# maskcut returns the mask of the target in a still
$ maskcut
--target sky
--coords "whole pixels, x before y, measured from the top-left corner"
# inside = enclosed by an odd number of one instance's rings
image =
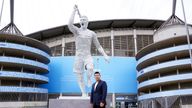
[[[106,20],[115,19],[148,19],[167,20],[170,16],[172,12],[172,4],[173,0],[15,0],[15,8],[14,21],[16,25],[24,35],[31,34],[31,33],[59,26],[66,25],[68,21],[73,10],[74,5],[77,4],[82,15],[86,15],[90,21]],[[0,29],[7,25],[10,21],[10,13],[9,0],[4,0],[3,12],[2,13],[0,25]],[[186,17],[188,23],[192,24],[192,0],[183,0],[184,2]],[[181,0],[177,0],[176,15],[184,21],[183,14],[181,4]],[[79,21],[78,14],[75,18],[75,22]],[[0,8],[1,10],[3,0],[0,0]]]

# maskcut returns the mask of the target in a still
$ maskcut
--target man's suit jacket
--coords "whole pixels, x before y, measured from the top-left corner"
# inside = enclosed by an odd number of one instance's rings
[[[105,81],[100,80],[97,85],[96,90],[94,90],[94,89],[96,82],[92,85],[92,87],[90,101],[92,104],[100,105],[100,102],[103,102],[106,106],[106,102],[107,90],[107,85]]]

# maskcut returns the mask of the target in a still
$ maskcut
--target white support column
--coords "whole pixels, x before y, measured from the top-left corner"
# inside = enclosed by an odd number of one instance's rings
[[[184,20],[185,24],[186,32],[188,45],[190,58],[191,64],[191,69],[192,67],[192,50],[191,52],[192,47],[191,49],[190,37],[188,25],[186,20],[185,9],[184,5],[183,0],[181,0],[182,7]],[[176,1],[175,0],[175,2],[176,2]]]
[[[112,93],[112,108],[116,108],[116,100],[115,93]]]
[[[0,71],[3,71],[3,67],[2,65]],[[1,79],[0,81],[0,87],[1,85]]]
[[[181,98],[179,98],[180,100],[179,104],[180,108],[183,108],[183,104],[181,103],[183,103]]]
[[[63,36],[62,41],[62,56],[64,56],[65,46],[65,38]]]
[[[155,108],[155,105],[153,104],[155,104],[153,99],[152,101],[152,108]]]
[[[22,87],[22,80],[20,80],[20,87]]]
[[[21,68],[21,72],[23,72],[23,65]]]
[[[166,96],[165,99],[165,108],[168,108],[168,100]]]
[[[58,98],[61,99],[63,96],[61,91],[60,94]]]
[[[1,66],[1,71],[3,71],[3,66]]]
[[[34,73],[35,74],[37,74],[37,70],[35,68]]]
[[[3,71],[3,67],[2,65],[0,71]],[[1,79],[0,81],[0,87],[1,85]]]
[[[36,85],[34,81],[33,85],[34,89]]]
[[[137,50],[137,36],[136,29],[133,29],[133,33],[134,41],[135,51],[135,55],[136,55],[138,51]]]
[[[111,29],[111,55],[113,58],[114,54],[114,32],[112,27]]]

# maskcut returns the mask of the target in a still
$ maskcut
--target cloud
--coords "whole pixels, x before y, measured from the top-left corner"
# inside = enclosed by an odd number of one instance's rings
[[[68,21],[72,11],[74,4],[78,4],[81,14],[88,16],[90,21],[100,20],[113,19],[156,19],[165,20],[171,15],[172,9],[172,0],[15,0],[15,23],[18,27],[23,33],[23,34],[27,34],[45,29],[46,29],[67,24]],[[9,23],[9,0],[5,0],[5,2],[2,19],[0,28],[4,27],[5,25]],[[187,19],[187,22],[192,24],[192,7],[191,9],[192,0],[184,0],[185,7]],[[180,0],[178,0],[176,12],[176,15],[182,19],[183,19],[183,17],[181,5]],[[78,17],[76,17],[75,22],[79,21],[78,20]]]

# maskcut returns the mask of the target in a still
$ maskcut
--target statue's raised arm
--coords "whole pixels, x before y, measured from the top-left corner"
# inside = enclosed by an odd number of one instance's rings
[[[75,15],[78,10],[77,5],[75,5],[72,13],[68,23],[68,27],[71,32],[75,35],[77,34],[78,29],[79,28],[74,25],[74,21]]]

